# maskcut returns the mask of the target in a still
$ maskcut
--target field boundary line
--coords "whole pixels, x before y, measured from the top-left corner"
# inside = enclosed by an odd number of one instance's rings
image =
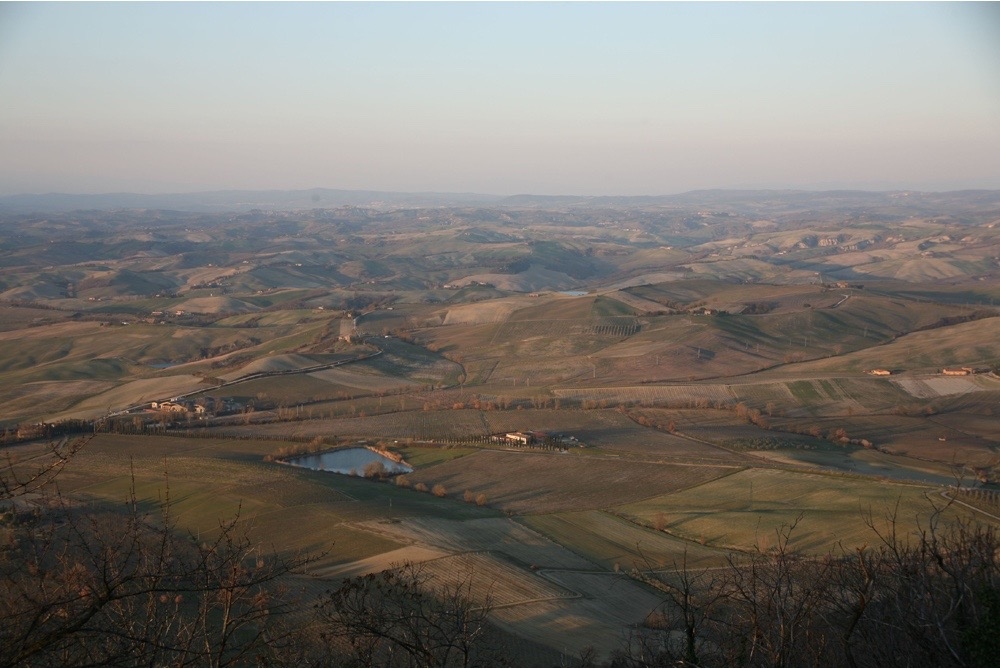
[[[950,496],[948,490],[944,490],[939,493],[950,502],[961,505],[977,513],[983,514],[996,521],[1000,522],[1000,516],[997,516],[991,513]]]
[[[493,606],[494,609],[511,607],[550,601],[560,601],[584,598],[583,594],[540,574],[541,570],[527,570],[511,561],[510,557],[502,552],[488,549],[456,551],[439,557],[426,560],[421,564],[428,564],[436,562],[441,562],[456,557],[471,555],[488,557],[496,560],[501,566],[509,568],[516,572],[528,571],[528,573],[537,574],[541,578],[567,593],[568,594],[533,598]]]

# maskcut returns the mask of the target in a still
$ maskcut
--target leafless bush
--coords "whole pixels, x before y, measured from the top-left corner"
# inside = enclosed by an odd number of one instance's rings
[[[751,552],[732,555],[725,570],[691,570],[683,563],[671,571],[646,569],[642,578],[665,594],[663,604],[647,624],[631,632],[611,660],[621,666],[714,665],[745,666],[994,666],[1000,651],[1000,536],[994,528],[963,521],[944,522],[939,508],[916,534],[902,535],[894,514],[879,523],[869,516],[865,521],[873,533],[873,543],[839,555],[806,556],[790,548],[796,523],[779,529],[768,547],[761,543]]]
[[[366,465],[363,471],[363,476],[366,478],[376,480],[382,480],[388,476],[387,470],[384,464],[380,461],[373,461]]]
[[[490,593],[474,598],[471,577],[460,577],[452,582],[434,581],[418,567],[408,563],[379,573],[349,579],[338,589],[328,592],[317,609],[326,639],[347,641],[339,646],[345,656],[329,658],[332,663],[354,666],[423,666],[428,667],[498,665],[502,658],[496,650],[485,643],[492,600]]]
[[[201,544],[175,529],[168,500],[157,513],[146,513],[133,494],[124,507],[99,507],[68,501],[40,486],[56,471],[65,452],[55,448],[45,474],[36,468],[27,480],[17,466],[0,473],[4,499],[30,491],[36,504],[30,511],[13,514],[4,521],[6,540],[0,547],[0,663],[5,666],[158,665],[235,665],[276,662],[292,644],[293,632],[282,620],[298,606],[280,584],[285,576],[309,563],[310,558],[266,555],[249,539],[239,517],[221,523],[212,540]]]

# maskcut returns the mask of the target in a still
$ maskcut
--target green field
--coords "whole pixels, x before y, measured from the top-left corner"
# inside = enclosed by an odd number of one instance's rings
[[[752,469],[733,474],[695,487],[619,507],[615,510],[648,525],[659,522],[665,531],[682,539],[725,550],[749,550],[756,546],[766,547],[774,545],[776,531],[785,526],[797,525],[792,537],[792,548],[812,553],[850,551],[878,539],[864,523],[868,515],[883,529],[887,515],[896,514],[899,530],[904,533],[926,524],[933,510],[932,501],[943,507],[945,500],[932,497],[934,489],[930,487],[881,482],[875,486],[869,479],[840,475],[835,476],[766,469]]]
[[[725,552],[694,542],[681,539],[603,511],[583,511],[553,514],[525,516],[523,522],[533,529],[608,569],[630,570],[635,569],[668,568],[685,564],[693,568],[723,565]]]
[[[263,462],[263,455],[276,449],[282,442],[158,437],[125,437],[101,435],[95,437],[60,475],[59,486],[66,493],[113,503],[124,502],[133,488],[138,502],[152,511],[169,500],[171,513],[180,528],[195,533],[216,531],[220,521],[240,514],[256,539],[281,551],[305,551],[325,554],[322,564],[336,564],[374,556],[404,546],[375,534],[357,529],[354,523],[372,519],[418,517],[469,518],[494,516],[495,511],[383,484]]]

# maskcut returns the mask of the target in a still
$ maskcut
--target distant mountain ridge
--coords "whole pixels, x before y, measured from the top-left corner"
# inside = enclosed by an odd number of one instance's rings
[[[772,204],[810,208],[884,206],[905,201],[909,204],[939,204],[943,201],[958,201],[970,204],[1000,205],[1000,190],[971,190],[940,192],[836,190],[826,191],[792,190],[699,190],[670,195],[648,196],[589,196],[524,194],[504,196],[473,193],[401,192],[315,188],[302,190],[230,190],[160,194],[115,193],[97,194],[20,194],[0,197],[0,213],[37,213],[88,210],[146,209],[220,213],[259,210],[284,211],[319,209],[353,206],[381,208],[492,206],[519,208],[583,207],[704,206],[758,206]]]
[[[23,213],[32,212],[62,212],[80,210],[150,209],[204,212],[250,211],[255,209],[288,211],[349,206],[463,206],[497,202],[502,197],[457,193],[408,193],[315,188],[303,190],[231,190],[160,194],[115,193],[97,194],[67,194],[63,193],[23,194],[0,197],[0,211]]]

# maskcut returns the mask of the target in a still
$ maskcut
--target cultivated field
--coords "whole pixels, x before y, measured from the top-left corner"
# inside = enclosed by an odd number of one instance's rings
[[[488,518],[465,520],[453,520],[427,517],[410,519],[405,523],[369,523],[364,527],[384,534],[397,542],[412,543],[456,553],[466,551],[489,551],[503,554],[523,567],[532,566],[542,569],[577,570],[591,570],[595,568],[595,564],[531,529],[524,523],[511,518]]]
[[[722,551],[685,539],[681,539],[657,529],[661,520],[658,516],[649,524],[633,522],[608,511],[593,510],[526,516],[524,522],[532,528],[607,569],[626,572],[641,570],[679,567],[685,563],[692,568],[718,566],[724,562],[725,555]]]
[[[768,547],[774,545],[777,529],[797,523],[792,539],[792,547],[809,552],[850,551],[877,539],[864,523],[868,513],[881,528],[887,515],[895,514],[902,532],[913,530],[921,523],[925,524],[933,509],[931,501],[944,502],[933,497],[934,487],[884,482],[875,485],[863,478],[840,475],[830,476],[797,472],[756,468],[739,472],[689,489],[619,506],[616,511],[650,525],[658,521],[667,532],[680,538],[720,549],[749,550],[755,546]]]
[[[612,457],[596,457],[573,451],[561,453],[496,451],[486,450],[474,454],[417,471],[409,478],[427,485],[441,484],[454,493],[465,490],[485,494],[491,505],[512,513],[549,513],[582,509],[600,509],[635,501],[671,490],[685,489],[732,472],[737,466],[656,464]]]
[[[961,395],[989,390],[1000,390],[1000,380],[979,376],[953,377],[941,375],[934,376],[902,377],[892,380],[913,397],[924,399],[954,395]]]

